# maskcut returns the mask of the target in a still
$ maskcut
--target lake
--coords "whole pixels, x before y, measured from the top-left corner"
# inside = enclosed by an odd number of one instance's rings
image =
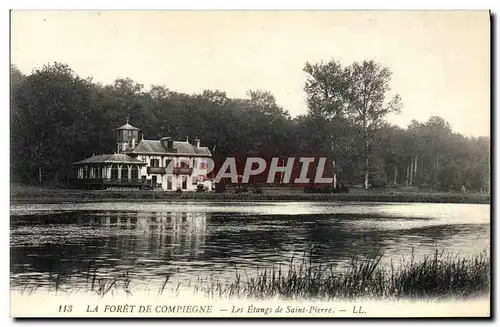
[[[416,261],[437,250],[453,255],[471,256],[490,249],[490,206],[481,204],[454,204],[335,202],[191,202],[174,203],[156,202],[112,202],[107,203],[53,204],[13,204],[10,211],[11,289],[21,289],[35,285],[40,288],[53,289],[57,283],[59,287],[83,289],[88,285],[89,271],[96,269],[98,276],[112,278],[128,271],[135,289],[154,289],[162,285],[168,272],[173,273],[169,284],[183,288],[198,280],[233,280],[236,270],[252,275],[256,270],[282,266],[284,270],[291,262],[299,264],[303,260],[346,267],[354,256],[368,258],[378,251],[384,254],[382,265],[399,265],[403,260],[409,260],[413,250]]]

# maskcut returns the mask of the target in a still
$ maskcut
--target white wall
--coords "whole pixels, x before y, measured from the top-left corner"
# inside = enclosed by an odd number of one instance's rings
[[[176,191],[180,186],[182,189],[182,178],[187,176],[187,183],[186,188],[182,191],[196,191],[197,187],[197,183],[201,183],[205,185],[209,192],[212,188],[212,181],[198,181],[198,176],[201,175],[207,176],[207,169],[200,169],[199,160],[205,159],[196,157],[192,158],[188,157],[174,157],[155,155],[138,155],[137,159],[147,163],[147,166],[141,167],[139,173],[139,179],[146,175],[148,180],[151,180],[152,175],[157,175],[157,183],[162,183],[162,189],[166,191]],[[159,167],[165,167],[166,159],[171,159],[174,167],[179,165],[181,161],[189,161],[189,167],[194,169],[191,176],[181,175],[157,174],[147,174],[147,167],[151,167],[151,159],[159,159]],[[169,175],[172,181],[172,188],[168,190],[168,179]],[[193,182],[193,176],[197,178],[194,184]],[[194,163],[194,159],[196,159],[197,163],[195,167]]]

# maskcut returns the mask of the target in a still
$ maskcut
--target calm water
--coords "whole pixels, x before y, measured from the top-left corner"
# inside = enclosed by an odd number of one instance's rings
[[[417,259],[438,249],[452,254],[473,255],[488,249],[490,244],[490,206],[470,204],[315,203],[221,203],[122,203],[12,205],[10,233],[11,257],[11,287],[19,289],[29,285],[52,288],[54,284],[54,276],[60,275],[59,283],[79,288],[86,284],[89,265],[103,276],[118,276],[128,270],[135,287],[154,287],[163,283],[166,272],[175,272],[171,280],[184,286],[200,278],[234,279],[236,266],[252,275],[258,268],[268,268],[279,264],[288,265],[293,255],[295,262],[301,262],[305,253],[311,253],[313,262],[332,263],[343,267],[355,255],[366,258],[377,250],[384,251],[384,264],[401,262],[402,256],[409,257],[413,246]]]

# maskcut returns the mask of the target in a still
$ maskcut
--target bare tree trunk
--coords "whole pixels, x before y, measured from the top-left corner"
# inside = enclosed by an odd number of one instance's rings
[[[368,157],[367,152],[366,150],[365,159],[365,175],[364,184],[365,190],[368,189],[369,185],[369,161]]]
[[[367,170],[365,173],[365,180],[364,185],[365,183],[365,189],[368,189],[369,175]]]
[[[413,180],[414,184],[418,184],[417,181],[417,170],[418,160],[418,156],[415,156],[414,161],[414,173]]]
[[[39,141],[37,151],[36,149],[36,154],[37,162],[41,162],[44,158],[45,159],[43,155],[43,148],[44,134],[42,134]],[[38,172],[38,180],[39,184],[42,184],[42,167],[39,167]]]
[[[397,185],[397,178],[398,168],[396,165],[394,173],[394,185]]]
[[[366,106],[365,109],[363,117],[363,126],[364,146],[365,167],[364,175],[365,173],[365,178],[364,182],[365,190],[369,189],[368,188],[369,176],[369,168],[368,147],[368,138],[367,125],[366,110]]]
[[[440,156],[436,155],[435,163],[435,167],[433,175],[433,184],[437,184],[438,182],[438,178],[439,162],[439,157]]]
[[[406,180],[406,184],[409,185],[410,176],[410,172],[409,171],[410,167],[408,165],[407,167]]]
[[[412,158],[411,162],[410,171],[410,180],[409,185],[412,186],[413,184],[413,177],[414,163]]]
[[[333,187],[336,188],[337,188],[337,180],[336,169],[335,160],[332,160],[333,172]]]

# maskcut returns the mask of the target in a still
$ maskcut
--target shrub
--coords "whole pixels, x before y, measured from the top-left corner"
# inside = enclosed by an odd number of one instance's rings
[[[261,186],[255,186],[254,189],[254,193],[257,194],[263,194],[263,187]]]
[[[222,183],[219,183],[215,184],[215,192],[218,193],[224,193],[226,190],[226,185]]]

